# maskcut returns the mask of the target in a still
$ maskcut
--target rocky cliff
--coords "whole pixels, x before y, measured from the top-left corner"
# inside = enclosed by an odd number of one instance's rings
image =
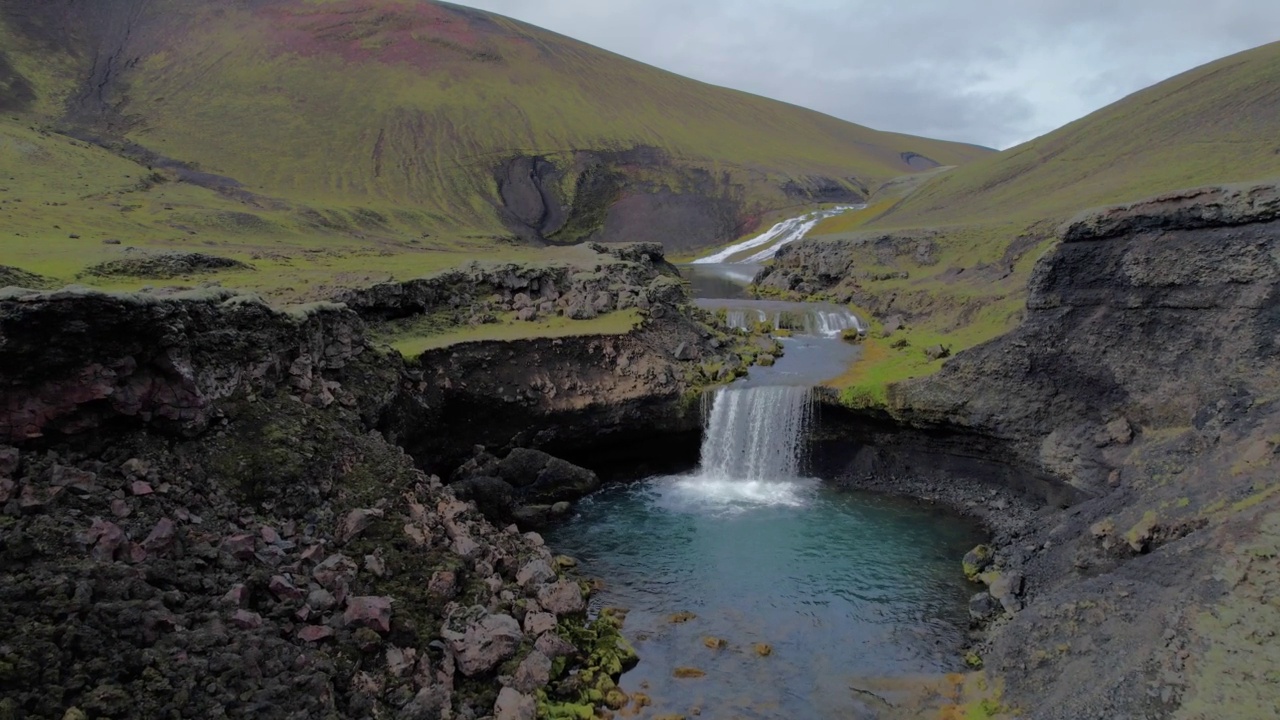
[[[411,309],[385,298],[412,295],[383,288],[348,306],[327,303],[282,313],[255,298],[218,290],[165,297],[111,294],[80,289],[47,292],[7,289],[0,302],[0,717],[467,717],[532,718],[536,710],[578,713],[616,697],[612,679],[635,658],[611,616],[585,622],[586,585],[566,572],[572,561],[552,557],[536,535],[496,526],[419,467],[448,467],[437,455],[481,441],[506,450],[529,440],[523,424],[553,414],[560,433],[585,440],[613,401],[631,409],[615,414],[613,429],[647,424],[646,410],[666,414],[705,374],[698,360],[720,351],[715,332],[699,323],[679,284],[664,282],[660,255],[624,261],[649,267],[634,279],[660,285],[632,336],[529,341],[544,362],[533,368],[521,353],[466,345],[408,361],[370,341],[365,320],[436,312],[430,301]],[[452,393],[493,393],[508,422],[481,425]],[[555,382],[531,403],[529,388]],[[578,384],[566,380],[585,361]],[[662,372],[668,382],[645,385]]]
[[[1052,501],[1038,516],[1005,536],[992,576],[1014,612],[993,623],[981,654],[988,672],[1005,682],[1009,701],[1034,718],[1128,717],[1266,717],[1275,713],[1280,695],[1269,672],[1279,658],[1270,637],[1280,620],[1271,598],[1280,588],[1273,560],[1280,549],[1280,503],[1274,462],[1280,449],[1280,226],[1280,192],[1274,184],[1196,189],[1084,215],[1062,227],[1059,246],[1039,262],[1033,274],[1024,322],[1011,334],[959,354],[933,376],[892,386],[887,407],[854,420],[863,445],[843,467],[846,480],[907,468],[963,485],[979,475],[990,481],[1019,484],[1034,478],[1038,499]],[[913,448],[903,438],[925,438],[925,449],[951,459],[935,467],[909,461]],[[978,602],[976,616],[991,612]]]

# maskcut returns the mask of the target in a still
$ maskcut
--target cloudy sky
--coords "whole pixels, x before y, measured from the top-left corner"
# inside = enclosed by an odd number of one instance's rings
[[[1144,87],[1215,58],[1280,39],[1280,0],[460,0],[465,4],[505,14],[696,79],[791,102],[876,128],[1005,148],[1037,136]]]

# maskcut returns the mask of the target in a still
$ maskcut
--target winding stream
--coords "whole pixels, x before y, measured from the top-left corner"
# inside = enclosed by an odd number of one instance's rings
[[[580,503],[572,520],[545,535],[552,548],[579,559],[584,574],[604,579],[605,587],[593,597],[593,609],[611,606],[629,610],[624,631],[639,652],[641,663],[621,678],[622,689],[650,698],[652,705],[627,707],[628,717],[697,716],[708,718],[867,718],[856,687],[860,678],[910,676],[956,671],[968,624],[967,599],[972,591],[959,570],[958,558],[983,539],[980,528],[968,521],[905,501],[832,489],[806,473],[807,435],[815,417],[811,387],[843,371],[856,355],[858,346],[839,340],[840,330],[861,325],[845,308],[791,304],[760,304],[722,287],[741,287],[754,271],[731,265],[707,264],[691,268],[701,305],[739,312],[756,322],[783,311],[799,319],[800,333],[783,341],[787,351],[772,368],[754,368],[748,378],[704,398],[705,431],[699,464],[688,472],[609,488]]]

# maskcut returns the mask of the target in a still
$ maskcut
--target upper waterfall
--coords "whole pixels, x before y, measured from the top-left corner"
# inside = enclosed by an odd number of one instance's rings
[[[790,218],[778,223],[765,232],[705,257],[692,261],[696,264],[741,263],[760,263],[773,257],[781,247],[802,238],[822,220],[852,210],[864,209],[866,205],[849,205],[815,211],[796,217]],[[748,256],[742,257],[747,252],[763,246],[763,249]]]

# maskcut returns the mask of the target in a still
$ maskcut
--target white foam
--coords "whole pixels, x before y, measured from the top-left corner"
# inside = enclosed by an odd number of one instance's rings
[[[812,500],[819,485],[818,480],[801,478],[778,480],[750,480],[696,474],[657,480],[652,487],[654,504],[667,511],[691,513],[734,514],[764,507],[806,507]]]

